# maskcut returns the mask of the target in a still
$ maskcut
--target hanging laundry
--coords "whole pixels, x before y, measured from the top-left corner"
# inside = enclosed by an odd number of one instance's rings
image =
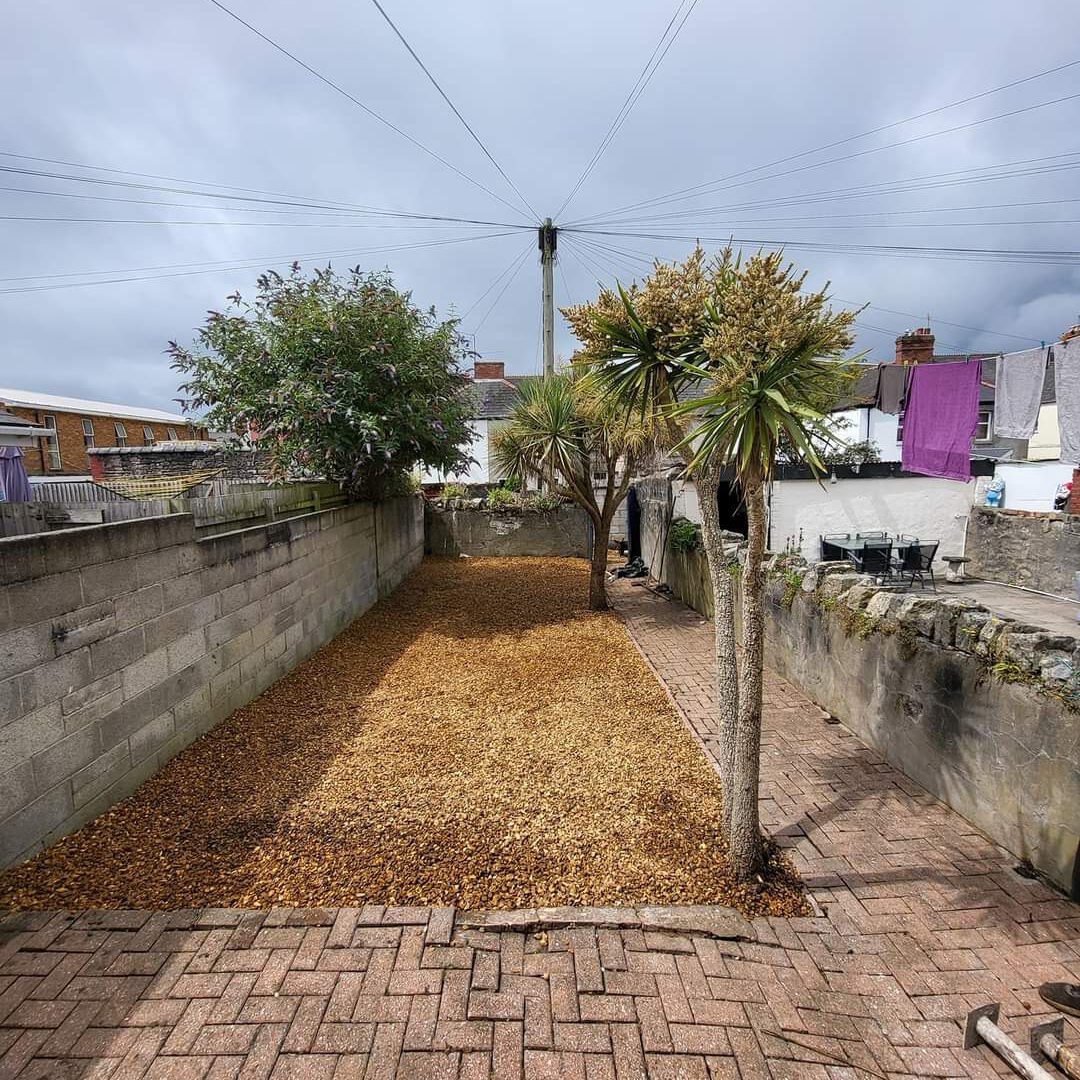
[[[970,480],[970,452],[978,421],[981,372],[981,360],[957,363],[923,363],[913,367],[904,420],[902,450],[902,467],[906,471],[964,481]]]
[[[1061,462],[1075,467],[1080,465],[1080,337],[1074,337],[1054,347],[1054,354],[1057,407],[1061,449],[1060,454]]]
[[[880,370],[876,406],[881,412],[896,416],[903,410],[907,392],[908,380],[911,370],[907,365],[891,363],[881,365]]]
[[[995,384],[994,428],[996,434],[1007,438],[1029,439],[1034,432],[1038,418],[1049,351],[1049,347],[1039,347],[998,357]]]

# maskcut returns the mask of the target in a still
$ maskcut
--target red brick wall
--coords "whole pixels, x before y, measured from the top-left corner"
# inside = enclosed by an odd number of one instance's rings
[[[491,361],[485,362],[481,361],[474,364],[474,379],[503,379],[505,376],[505,367],[504,362],[497,362]]]
[[[6,411],[44,426],[44,416],[54,416],[60,452],[60,469],[51,468],[43,439],[33,448],[24,448],[24,465],[29,475],[87,475],[91,471],[82,426],[84,414],[9,406],[4,406]],[[173,425],[134,419],[122,416],[108,417],[96,416],[84,416],[93,422],[95,445],[101,447],[119,445],[114,429],[117,422],[123,423],[127,434],[126,446],[141,446],[146,444],[143,431],[144,426],[152,429],[155,441],[168,442],[167,428],[172,425],[179,439],[191,438],[186,425],[180,423]],[[205,428],[197,428],[194,437],[206,438]]]

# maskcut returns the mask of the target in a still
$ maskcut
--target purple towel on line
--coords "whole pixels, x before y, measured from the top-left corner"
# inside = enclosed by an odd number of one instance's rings
[[[981,369],[981,361],[975,360],[961,363],[926,363],[917,365],[913,370],[904,419],[902,451],[902,467],[906,471],[963,481],[970,480],[970,452],[978,421]]]

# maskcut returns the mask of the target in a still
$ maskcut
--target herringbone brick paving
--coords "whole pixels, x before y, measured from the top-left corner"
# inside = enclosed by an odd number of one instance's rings
[[[536,933],[468,927],[448,909],[379,908],[321,910],[23,913],[0,925],[0,1079],[187,1080],[420,1077],[735,1078],[846,1080],[858,1077],[998,1076],[1008,1070],[985,1050],[963,1051],[959,1019],[973,1006],[1000,1000],[1004,1025],[1025,1042],[1028,1024],[1047,1013],[1034,989],[1043,980],[1080,978],[1080,908],[1012,870],[1013,859],[836,725],[787,683],[769,678],[763,766],[763,816],[804,875],[821,914],[808,918],[756,920],[744,939],[590,926]],[[693,613],[640,589],[622,586],[616,597],[633,635],[707,750],[711,746],[710,627]]]

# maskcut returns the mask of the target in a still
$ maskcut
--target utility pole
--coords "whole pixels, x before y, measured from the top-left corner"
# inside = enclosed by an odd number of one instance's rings
[[[543,297],[543,334],[544,378],[554,375],[554,317],[553,294],[553,266],[557,243],[557,230],[549,217],[538,230],[539,246],[542,253]]]

